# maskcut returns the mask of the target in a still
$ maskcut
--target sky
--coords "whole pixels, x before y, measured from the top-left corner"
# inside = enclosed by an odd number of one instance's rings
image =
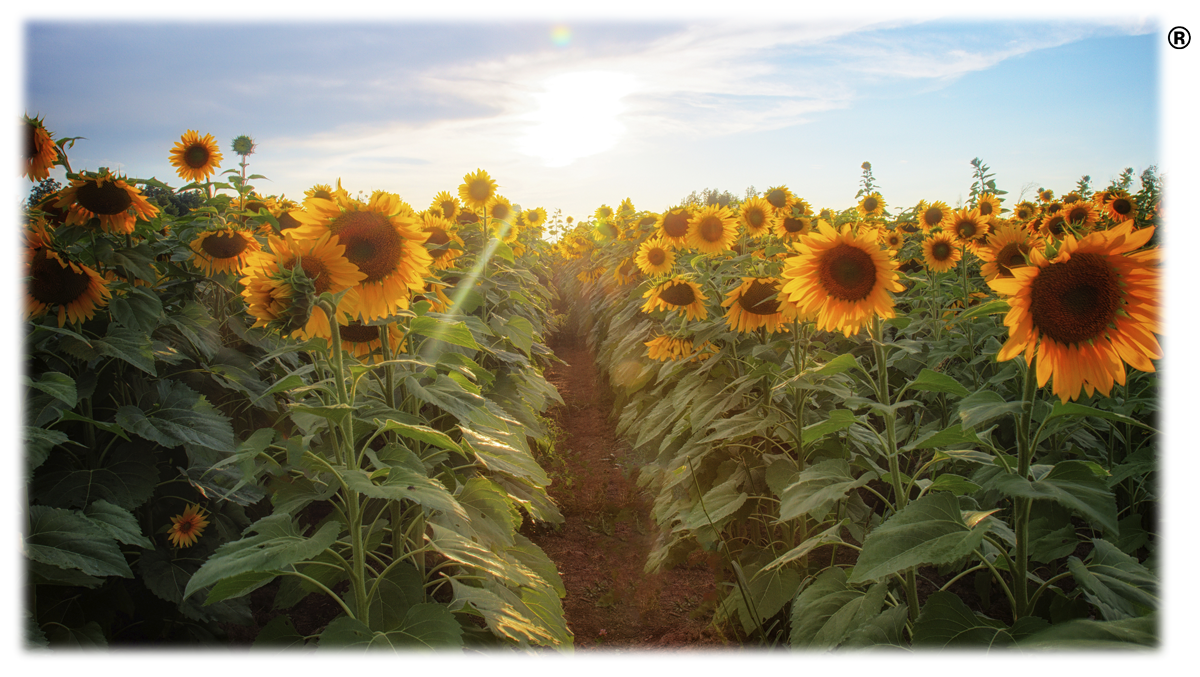
[[[225,157],[221,170],[237,166],[229,145],[235,136],[247,133],[259,144],[248,171],[268,177],[255,183],[260,192],[300,199],[312,185],[341,183],[352,194],[386,189],[422,210],[440,190],[456,193],[466,174],[482,168],[499,184],[499,192],[516,204],[581,217],[630,197],[637,208],[661,212],[706,187],[742,194],[783,184],[817,208],[854,206],[865,160],[890,207],[902,209],[925,199],[955,204],[969,196],[972,158],[982,158],[1012,202],[1042,185],[1064,194],[1086,173],[1101,188],[1128,166],[1138,172],[1158,162],[1158,51],[1162,28],[1153,17],[1129,14],[1078,18],[832,16],[808,21],[785,13],[773,22],[723,17],[501,17],[470,23],[445,17],[197,23],[156,19],[87,21],[30,17],[24,25],[24,108],[59,135],[84,137],[69,151],[73,169],[111,167],[132,176],[182,185],[167,157],[187,129],[215,136]],[[1111,100],[1095,86],[1108,81],[1120,90]]]

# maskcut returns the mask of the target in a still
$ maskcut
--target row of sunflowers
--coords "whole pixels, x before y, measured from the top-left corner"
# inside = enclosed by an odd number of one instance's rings
[[[855,208],[817,211],[782,184],[740,200],[685,204],[657,213],[636,210],[628,200],[563,233],[553,251],[559,293],[579,301],[566,326],[587,336],[616,396],[617,426],[642,464],[638,482],[656,497],[652,511],[659,528],[646,571],[670,569],[701,549],[719,554],[725,564],[724,594],[714,609],[714,622],[750,643],[810,649],[865,647],[1148,647],[1158,643],[1157,364],[1162,356],[1158,231],[1161,182],[1151,168],[1135,193],[1131,169],[1103,190],[1091,191],[1089,176],[1060,198],[1047,188],[1007,209],[987,166],[976,158],[969,202],[957,208],[933,200],[890,215],[867,162]]]
[[[168,154],[184,187],[125,177],[108,170],[73,172],[67,154],[76,139],[55,139],[40,119],[26,117],[26,175],[47,189],[27,206],[25,222],[25,426],[28,522],[21,541],[27,564],[26,641],[53,647],[254,641],[257,646],[380,647],[546,646],[569,651],[573,642],[560,606],[565,590],[552,561],[519,531],[524,520],[561,522],[530,442],[548,438],[541,413],[560,396],[541,374],[553,356],[542,340],[555,323],[544,267],[546,211],[513,205],[484,170],[466,175],[456,194],[441,191],[426,210],[416,211],[392,192],[352,195],[340,185],[315,185],[299,203],[255,192],[247,166],[258,145],[246,135],[232,141],[239,165],[217,174],[224,157],[213,136],[189,130]],[[68,186],[47,183],[54,167],[64,167]]]

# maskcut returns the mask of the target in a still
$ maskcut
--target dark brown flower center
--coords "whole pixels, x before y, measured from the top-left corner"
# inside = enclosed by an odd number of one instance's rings
[[[1113,211],[1123,216],[1130,214],[1133,210],[1133,205],[1131,201],[1125,198],[1117,198],[1111,202]]]
[[[68,305],[81,297],[90,285],[90,277],[83,271],[76,272],[58,261],[48,257],[44,249],[38,251],[33,258],[31,265],[30,295],[41,303],[49,305]]]
[[[322,189],[316,189],[311,197],[326,199],[331,200],[334,199],[330,190]]]
[[[645,216],[638,221],[637,226],[641,227],[654,225],[657,221],[657,216]]]
[[[291,216],[290,212],[286,212],[278,217],[279,226],[281,231],[297,227],[298,227],[302,224],[298,220]]]
[[[724,234],[724,229],[722,221],[719,217],[711,215],[703,218],[698,225],[698,231],[700,236],[704,241],[712,243],[720,242]]]
[[[827,294],[840,300],[853,302],[865,299],[875,286],[877,273],[874,261],[868,253],[856,247],[843,243],[838,245],[821,256],[818,272],[819,279]]]
[[[473,224],[479,221],[478,215],[472,212],[463,212],[457,215],[457,222],[461,224]]]
[[[868,197],[863,201],[863,205],[864,211],[870,213],[875,211],[878,207],[878,200],[872,197]]]
[[[761,209],[751,209],[747,214],[747,222],[754,228],[760,228],[766,219],[766,216]]]
[[[936,207],[931,207],[926,210],[923,218],[926,225],[931,227],[940,224],[945,215],[942,210]]]
[[[996,255],[995,260],[1000,277],[1013,277],[1011,269],[1023,266],[1027,264],[1026,256],[1030,249],[1029,245],[1018,242],[1007,243]]]
[[[375,212],[363,211],[350,211],[336,218],[330,226],[330,230],[339,237],[339,242],[345,245],[345,253],[347,260],[354,264],[367,276],[362,283],[372,283],[381,281],[393,273],[399,264],[402,252],[402,237],[385,217]]]
[[[236,257],[242,253],[249,245],[249,240],[241,233],[231,231],[229,232],[220,232],[206,237],[200,245],[202,250],[214,259],[226,259]]]
[[[94,181],[88,180],[76,189],[76,200],[80,206],[97,215],[114,215],[123,213],[132,205],[133,201],[128,191],[114,182],[107,180],[101,181],[99,185]]]
[[[783,220],[783,227],[786,232],[793,234],[805,232],[809,224],[808,219],[798,218],[794,218],[790,216],[785,216]]]
[[[1033,213],[1033,209],[1026,205],[1023,205],[1018,207],[1016,214],[1017,218],[1022,220],[1030,218]]]
[[[673,306],[686,306],[694,303],[696,299],[696,295],[691,285],[685,282],[680,282],[668,286],[659,293],[659,298],[664,301]]]
[[[978,225],[974,222],[970,220],[964,220],[956,223],[956,232],[960,240],[967,240],[971,239],[977,235],[979,231]]]
[[[324,262],[319,257],[311,256],[302,256],[293,259],[281,266],[286,269],[294,269],[296,265],[300,266],[306,276],[313,281],[316,294],[320,294],[330,290],[332,283]]]
[[[931,254],[934,260],[939,262],[943,262],[949,259],[953,253],[953,246],[948,242],[943,240],[934,243],[931,247]]]
[[[1044,224],[1047,231],[1055,236],[1062,236],[1064,229],[1065,218],[1060,214],[1056,214],[1049,218]]]
[[[653,266],[660,266],[666,261],[666,253],[662,248],[656,247],[650,249],[647,254],[647,261]]]
[[[757,315],[773,315],[779,311],[779,304],[776,298],[768,298],[778,293],[775,285],[771,283],[765,283],[759,280],[754,280],[738,299],[738,304],[745,312]]]
[[[448,219],[453,218],[457,210],[457,205],[455,202],[447,200],[440,203],[439,208],[441,209],[443,217]]]
[[[473,201],[478,202],[483,202],[489,199],[492,195],[492,186],[490,181],[486,179],[480,178],[472,181],[468,184],[468,193]]]
[[[1090,213],[1087,208],[1082,206],[1076,206],[1071,208],[1067,211],[1066,220],[1069,222],[1085,221]]]
[[[666,235],[673,237],[681,237],[687,234],[687,227],[689,219],[687,213],[682,212],[672,212],[665,215],[663,222],[663,230]]]
[[[500,202],[493,205],[491,214],[492,218],[507,221],[510,217],[512,211],[510,205]]]
[[[787,193],[780,189],[770,191],[766,196],[766,199],[771,205],[777,209],[783,209],[787,203]]]
[[[1076,254],[1066,261],[1049,265],[1039,271],[1031,286],[1030,310],[1035,328],[1047,337],[1063,345],[1080,344],[1100,337],[1114,320],[1121,303],[1120,283],[1117,274],[1103,256],[1093,253]]]
[[[978,206],[981,216],[990,216],[993,212],[993,206],[991,202],[987,201],[981,201]]]
[[[206,145],[197,143],[189,146],[183,151],[183,159],[185,164],[192,169],[197,169],[204,168],[209,162],[211,154]]]
[[[355,323],[348,325],[339,325],[339,335],[343,342],[360,343],[368,343],[374,341],[380,341],[380,327],[374,326],[368,326]]]
[[[40,149],[37,132],[38,126],[27,122],[25,125],[26,136],[25,137],[26,160],[31,160],[39,154]]]
[[[429,234],[429,236],[426,242],[429,245],[433,245],[435,249],[442,247],[450,242],[450,237],[444,229],[437,227],[430,227],[426,229]]]

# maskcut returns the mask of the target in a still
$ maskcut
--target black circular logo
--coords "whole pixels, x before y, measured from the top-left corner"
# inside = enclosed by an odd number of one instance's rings
[[[1171,47],[1177,49],[1182,49],[1187,47],[1190,43],[1191,38],[1190,33],[1184,26],[1176,26],[1168,31],[1168,42]]]

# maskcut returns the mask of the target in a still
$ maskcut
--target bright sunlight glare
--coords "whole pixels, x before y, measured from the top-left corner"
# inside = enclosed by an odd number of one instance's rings
[[[623,110],[621,99],[635,89],[634,77],[622,73],[599,71],[584,71],[557,75],[544,82],[544,93],[534,95],[540,107],[526,118],[532,122],[532,127],[520,141],[519,149],[526,154],[542,158],[548,167],[566,166],[578,159],[602,152],[614,146],[625,129],[617,118]]]

